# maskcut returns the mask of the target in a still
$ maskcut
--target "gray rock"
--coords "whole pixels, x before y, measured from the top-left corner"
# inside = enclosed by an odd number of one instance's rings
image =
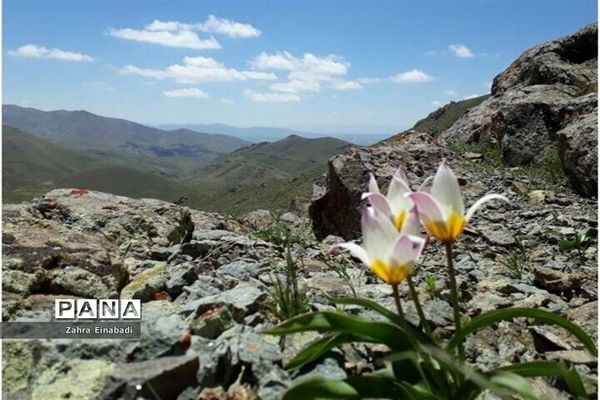
[[[2,287],[4,291],[18,294],[26,296],[37,290],[45,279],[45,275],[43,271],[39,270],[34,273],[28,273],[21,271],[8,269],[3,271],[2,276]]]
[[[558,150],[563,166],[565,172],[573,188],[582,195],[589,197],[593,197],[597,195],[598,185],[597,157],[598,141],[598,120],[597,111],[578,118],[564,128],[557,132],[558,142]]]
[[[217,272],[217,276],[223,278],[229,275],[239,281],[246,281],[250,278],[257,278],[260,273],[260,264],[256,263],[251,263],[244,261],[234,261],[234,262],[223,265],[218,268]]]
[[[165,285],[167,293],[175,298],[182,292],[184,287],[193,284],[198,278],[198,270],[195,264],[188,262],[182,262],[184,263],[172,264],[167,264],[165,271],[166,273],[166,281]]]
[[[199,366],[199,359],[195,356],[166,357],[138,362],[118,364],[109,378],[109,382],[101,397],[105,399],[114,399],[133,400],[142,397],[147,398],[174,399],[185,389],[196,384],[196,377]]]
[[[70,294],[82,297],[89,298],[103,299],[115,297],[116,293],[107,286],[98,275],[92,273],[77,267],[67,267],[62,270],[57,271],[51,281],[51,291],[55,293]]]
[[[209,296],[188,303],[184,305],[184,311],[186,314],[195,313],[202,313],[207,310],[219,305],[227,305],[230,309],[236,321],[240,321],[247,315],[257,310],[260,301],[266,298],[267,294],[265,293],[255,285],[251,283],[241,283],[234,288],[215,295]]]
[[[145,302],[153,299],[153,295],[163,289],[166,283],[165,268],[165,264],[160,264],[142,272],[134,277],[131,282],[122,289],[120,296],[123,299],[139,299]]]
[[[222,333],[228,329],[231,328],[234,322],[232,314],[227,307],[219,306],[213,309],[209,309],[191,321],[190,330],[193,335],[198,335],[205,338],[211,339],[215,339]]]

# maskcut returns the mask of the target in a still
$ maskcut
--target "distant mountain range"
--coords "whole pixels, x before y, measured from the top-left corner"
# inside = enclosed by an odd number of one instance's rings
[[[273,197],[273,191],[264,190],[265,181],[280,187],[300,176],[317,176],[324,172],[328,158],[346,148],[349,143],[333,138],[305,138],[294,134],[277,141],[253,144],[228,135],[197,132],[183,128],[168,130],[149,127],[126,120],[103,117],[84,111],[44,111],[5,104],[3,108],[3,158],[4,200],[10,202],[28,200],[50,189],[60,187],[77,187],[104,191],[132,197],[153,197],[171,201],[185,195],[189,205],[198,208],[239,213],[271,196],[267,204],[280,204],[283,209],[294,196],[310,196],[312,181],[305,179]],[[254,193],[246,198],[245,193]],[[226,194],[229,200],[222,201]]]
[[[125,159],[128,163],[133,162],[143,169],[168,176],[179,173],[199,165],[205,164],[222,155],[250,144],[249,142],[228,135],[202,133],[184,129],[179,129],[167,131],[143,125],[126,120],[100,116],[86,111],[43,111],[32,108],[25,108],[14,105],[3,105],[3,124],[17,128],[64,147],[81,151],[85,154],[104,158],[119,163]]]
[[[367,146],[373,144],[389,136],[386,134],[375,134],[367,133],[363,134],[357,133],[322,133],[310,132],[285,128],[269,127],[239,127],[223,124],[163,124],[156,127],[163,129],[187,129],[200,132],[225,134],[256,143],[261,142],[271,142],[279,140],[292,135],[296,135],[307,138],[334,137],[356,145]]]

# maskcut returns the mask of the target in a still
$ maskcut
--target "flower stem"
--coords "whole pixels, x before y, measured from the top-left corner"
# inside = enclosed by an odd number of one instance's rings
[[[410,275],[407,277],[407,281],[409,288],[410,293],[414,303],[422,325],[427,335],[431,337],[432,333],[429,325],[426,319],[422,308],[416,291]]]
[[[445,243],[446,254],[446,258],[448,269],[452,302],[454,318],[455,327],[455,331],[460,330],[461,326],[460,313],[458,299],[458,292],[456,279],[453,260],[453,254],[452,243]],[[458,353],[460,358],[463,358],[462,342],[458,347]]]
[[[405,318],[404,313],[402,309],[401,302],[398,290],[398,286],[399,285],[396,284],[392,285],[393,295],[395,302],[396,308],[401,321],[402,327],[409,336],[410,334],[410,330]]]

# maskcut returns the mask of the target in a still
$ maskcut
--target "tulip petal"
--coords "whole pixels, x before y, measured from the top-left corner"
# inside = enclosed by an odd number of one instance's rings
[[[380,193],[380,190],[377,181],[374,176],[373,174],[368,174],[370,175],[368,187],[368,191],[371,193]]]
[[[328,253],[334,252],[340,249],[348,250],[353,257],[357,258],[366,265],[369,266],[370,262],[368,255],[365,249],[355,243],[351,242],[345,242],[347,243],[342,243],[334,245],[329,248]]]
[[[393,256],[397,263],[401,265],[414,265],[420,256],[425,244],[425,239],[415,236],[405,235],[401,235],[397,240],[394,246],[394,252]]]
[[[464,205],[460,188],[458,181],[454,173],[450,168],[445,159],[440,165],[434,177],[431,190],[431,194],[434,198],[459,215],[464,215]]]
[[[402,180],[399,176],[394,175],[390,183],[387,194],[387,198],[394,214],[399,214],[403,210],[411,207],[412,202],[404,196],[412,191],[411,190],[406,181]]]
[[[475,202],[469,209],[466,215],[466,220],[469,221],[475,212],[479,209],[480,209],[483,204],[491,200],[498,199],[498,200],[502,200],[510,204],[510,200],[504,196],[499,194],[489,194],[484,196]]]
[[[424,192],[428,184],[432,181],[433,177],[434,176],[430,176],[426,178],[420,186],[418,190],[418,191],[422,191]]]
[[[408,216],[404,222],[400,233],[415,236],[420,236],[422,231],[420,222],[419,221],[419,217],[418,208],[414,205],[410,210]]]
[[[393,177],[395,177],[399,179],[405,183],[408,187],[408,179],[406,174],[402,167],[399,166],[395,171],[393,175]]]
[[[421,221],[424,225],[429,222],[438,221],[445,222],[444,212],[437,200],[433,198],[430,194],[423,192],[414,192],[407,195],[413,202],[418,209],[418,214]]]
[[[392,247],[398,235],[398,233],[388,216],[373,208],[369,207],[363,210],[361,222],[364,246],[369,258],[373,260],[379,259],[386,260],[392,252]]]
[[[372,192],[368,193],[363,193],[361,199],[368,199],[371,206],[385,214],[389,217],[393,215],[391,207],[386,197],[380,193],[376,192]]]

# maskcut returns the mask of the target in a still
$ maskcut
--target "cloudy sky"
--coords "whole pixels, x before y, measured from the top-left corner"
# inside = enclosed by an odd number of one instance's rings
[[[161,1],[58,1],[4,0],[3,102],[44,109],[82,109],[108,116],[121,117],[144,123],[223,123],[240,126],[277,126],[316,131],[390,133],[402,130],[444,103],[488,93],[492,78],[528,47],[570,33],[597,19],[596,0],[437,1]]]

